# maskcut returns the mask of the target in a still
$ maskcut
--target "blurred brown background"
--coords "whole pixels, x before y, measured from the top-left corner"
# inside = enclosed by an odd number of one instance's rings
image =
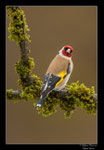
[[[71,45],[74,49],[73,55],[74,69],[70,79],[68,83],[75,82],[78,80],[83,83],[88,87],[95,86],[95,90],[97,86],[97,62],[96,58],[97,52],[97,7],[64,7],[66,6],[58,7],[53,7],[34,6],[30,7],[21,7],[25,13],[30,30],[30,38],[32,42],[28,46],[31,50],[30,56],[34,58],[35,66],[34,73],[39,76],[43,81],[44,75],[50,62],[61,48],[65,45]],[[69,120],[64,118],[64,113],[59,107],[57,113],[52,115],[47,118],[38,115],[37,111],[33,107],[33,101],[24,102],[22,101],[16,104],[12,101],[7,101],[7,105],[6,134],[6,143],[30,143],[58,143],[81,144],[97,144],[97,115],[90,115],[85,111],[78,107]],[[16,43],[8,40],[8,32],[9,20],[7,17],[6,21],[7,43],[6,55],[7,61],[7,89],[14,88],[16,91],[17,87],[17,81],[18,77],[15,72],[14,68],[14,64],[19,60],[20,56],[20,52],[19,48]]]

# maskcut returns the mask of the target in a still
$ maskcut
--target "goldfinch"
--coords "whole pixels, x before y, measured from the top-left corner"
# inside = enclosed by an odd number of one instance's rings
[[[47,96],[52,90],[59,91],[63,89],[68,81],[72,72],[73,68],[72,56],[73,48],[70,46],[67,45],[63,47],[52,61],[49,66],[46,72],[42,88],[41,89],[41,94],[40,98],[35,107],[41,107],[44,102],[44,101]]]

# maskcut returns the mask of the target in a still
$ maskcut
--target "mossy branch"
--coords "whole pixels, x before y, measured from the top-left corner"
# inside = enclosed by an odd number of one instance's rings
[[[27,48],[27,43],[30,43],[29,34],[28,36],[27,31],[29,31],[29,29],[27,25],[25,16],[23,11],[18,7],[7,7],[8,15],[9,19],[10,17],[10,22],[9,27],[8,29],[10,33],[9,38],[10,40],[15,41],[20,48],[21,55],[21,59],[15,65],[15,70],[18,75],[19,78],[17,82],[20,88],[20,89],[15,91],[12,89],[6,90],[8,100],[13,100],[16,102],[20,100],[34,100],[37,102],[40,96],[41,86],[42,86],[42,82],[39,77],[34,74],[32,74],[32,72],[35,66],[33,58],[29,57],[29,53],[30,51],[28,47]],[[79,81],[76,82],[66,86],[64,90],[57,92],[54,91],[49,94],[46,99],[42,107],[43,108],[37,108],[38,112],[39,113],[40,113],[44,116],[48,116],[56,112],[57,110],[57,106],[59,106],[64,112],[65,118],[70,118],[70,117],[72,113],[76,108],[77,107],[81,107],[81,108],[86,110],[88,113],[92,114],[96,114],[97,104],[97,96],[95,93],[93,85],[91,88],[87,88],[83,83],[79,85]],[[36,104],[37,103],[32,104],[35,106]]]
[[[31,75],[32,71],[33,70],[35,65],[32,57],[31,59],[29,56],[29,54],[30,51],[26,44],[31,42],[29,38],[31,36],[27,34],[27,30],[28,32],[29,30],[28,26],[26,22],[26,18],[24,12],[18,7],[7,7],[8,16],[10,19],[10,21],[8,29],[10,33],[9,37],[8,37],[10,40],[15,41],[20,48],[21,57],[20,61],[19,61],[15,64],[15,68],[16,72],[19,76],[19,84],[21,81],[22,88],[24,88],[26,86],[30,85],[33,81],[34,80]]]

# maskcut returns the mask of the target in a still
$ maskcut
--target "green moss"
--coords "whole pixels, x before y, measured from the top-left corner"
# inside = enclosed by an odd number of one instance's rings
[[[24,78],[26,78],[26,76],[29,72],[28,66],[25,66],[22,61],[21,59],[20,61],[18,61],[15,65],[15,69],[16,73],[23,77]]]
[[[28,42],[32,42],[30,40],[30,35],[29,35],[25,32],[30,31],[26,22],[26,18],[24,12],[20,9],[17,7],[7,7],[8,17],[9,17],[11,22],[10,23],[8,29],[10,33],[9,38],[11,40],[16,42],[18,46],[24,39],[25,41],[25,38]]]
[[[22,59],[15,64],[15,69],[16,73],[20,75],[21,76],[23,77],[21,78],[26,78],[27,73],[28,74],[31,74],[33,70],[35,65],[33,59],[34,58],[28,57],[28,61],[24,64],[24,61],[23,63]]]
[[[34,100],[34,98],[33,94],[29,93],[26,93],[26,91],[23,91],[20,95],[21,98],[24,98],[25,96],[25,100]]]
[[[82,106],[80,107],[84,109],[88,112],[91,113],[95,113],[96,111],[96,103],[95,103],[93,98],[92,95],[93,94],[95,93],[94,88],[95,87],[91,87],[91,89],[86,87],[83,83],[80,85],[79,86],[79,82],[75,82],[77,83],[72,83],[72,84],[68,86],[68,91],[71,95],[72,96],[67,96],[67,99],[71,100],[72,98],[73,100],[71,101],[73,101],[76,106]]]
[[[64,113],[65,120],[66,119],[70,119],[71,117],[71,113],[68,111]]]
[[[15,64],[15,70],[18,75],[19,75],[18,84],[21,88],[25,88],[26,87],[28,82],[29,82],[27,79],[27,74],[29,78],[31,78],[31,74],[35,66],[33,59],[34,58],[28,57],[28,61],[26,63],[25,61],[25,65],[22,59]]]
[[[7,93],[7,97],[9,100],[13,100],[15,104],[16,103],[18,102],[18,100],[19,96],[13,95],[13,89],[9,89],[9,91],[7,88],[6,93]]]
[[[41,82],[39,77],[37,77],[34,73],[32,76],[34,80],[32,84],[28,86],[24,86],[24,87],[23,91],[20,95],[21,98],[25,97],[26,100],[34,100],[35,98],[35,101],[38,97],[39,99],[41,87],[42,85],[42,80]],[[23,84],[19,78],[19,81],[18,81],[21,87],[22,85],[23,87]]]
[[[30,57],[28,57],[28,63],[29,73],[33,73],[32,72],[35,66],[34,59]]]
[[[6,91],[8,99],[13,99],[12,93],[13,91],[13,89],[8,89],[10,90],[7,89]]]
[[[45,100],[43,105],[42,108],[38,108],[37,106],[37,109],[38,113],[45,117],[47,117],[57,112],[56,107],[58,104],[58,99],[56,98],[50,98],[48,95],[46,99],[47,100]],[[35,106],[36,104],[37,103],[32,104]],[[38,98],[38,100],[39,100],[39,99]]]

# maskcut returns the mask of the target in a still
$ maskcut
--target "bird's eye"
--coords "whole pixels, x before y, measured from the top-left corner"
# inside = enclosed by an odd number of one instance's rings
[[[66,47],[64,47],[65,52],[68,48]]]

